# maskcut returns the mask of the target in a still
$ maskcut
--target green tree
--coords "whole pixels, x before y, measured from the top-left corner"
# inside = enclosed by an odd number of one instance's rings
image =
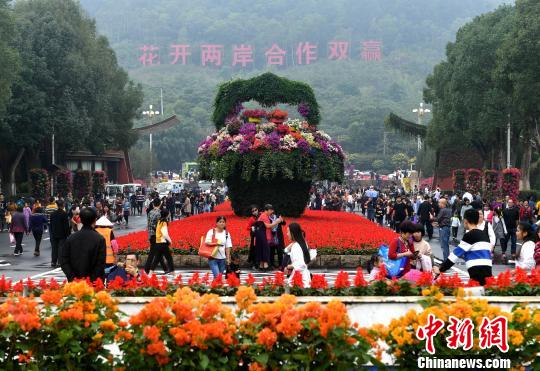
[[[391,162],[395,169],[405,169],[407,166],[409,162],[409,158],[406,154],[402,153],[397,153],[391,157]]]
[[[60,156],[65,151],[84,148],[98,153],[107,148],[127,149],[137,139],[129,132],[142,100],[142,88],[130,82],[126,73],[118,65],[115,54],[104,37],[97,34],[93,20],[87,17],[78,3],[72,0],[23,0],[15,3],[14,8],[16,19],[17,38],[14,43],[20,53],[22,64],[20,78],[14,83],[5,122],[10,129],[2,133],[8,154],[10,169],[3,168],[3,173],[8,173],[12,185],[15,180],[15,171],[24,154],[28,159],[38,158],[41,148],[49,152],[51,135],[55,133],[57,150]]]
[[[540,147],[540,69],[539,65],[540,57],[540,3],[535,0],[517,0],[515,6],[515,13],[512,19],[512,27],[498,51],[496,76],[499,86],[505,95],[507,106],[505,113],[509,113],[516,140],[519,144],[518,149],[521,154],[520,165],[522,175],[521,184],[522,189],[530,189],[530,174],[533,149],[537,151]]]

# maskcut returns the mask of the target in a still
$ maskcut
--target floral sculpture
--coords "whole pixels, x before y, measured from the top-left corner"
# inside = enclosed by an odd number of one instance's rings
[[[202,142],[198,149],[201,177],[208,179],[223,179],[227,184],[232,206],[237,215],[248,215],[251,205],[261,206],[270,202],[281,215],[298,216],[303,213],[306,206],[312,181],[317,180],[341,181],[344,173],[344,154],[342,148],[325,133],[315,127],[319,119],[318,108],[310,87],[304,84],[280,78],[268,73],[250,80],[241,80],[222,85],[216,99],[214,117],[217,131]],[[272,106],[279,103],[297,104],[304,119],[288,119],[288,112],[277,109],[267,112],[261,109],[241,111],[243,101],[256,100],[264,106]]]

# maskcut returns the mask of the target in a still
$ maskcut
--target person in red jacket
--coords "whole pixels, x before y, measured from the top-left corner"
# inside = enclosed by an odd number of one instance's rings
[[[411,239],[414,232],[416,228],[414,223],[410,221],[406,220],[399,225],[400,235],[399,237],[390,243],[389,247],[388,258],[395,260],[406,256],[407,260],[404,269],[401,275],[408,273],[410,271],[412,262],[415,260],[416,255],[413,243]]]

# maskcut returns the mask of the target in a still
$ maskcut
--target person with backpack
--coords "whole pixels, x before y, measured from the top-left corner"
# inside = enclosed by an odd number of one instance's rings
[[[215,227],[209,230],[206,235],[205,242],[207,246],[218,247],[218,249],[215,256],[208,258],[208,263],[214,278],[217,278],[219,274],[225,275],[226,271],[226,267],[231,261],[231,257],[232,241],[229,233],[226,229],[226,218],[223,216],[217,216]]]
[[[288,227],[287,234],[292,243],[287,246],[285,250],[290,257],[290,263],[285,268],[285,275],[290,274],[288,283],[292,286],[293,279],[296,272],[300,273],[302,278],[303,288],[310,288],[311,275],[308,266],[308,265],[313,258],[312,255],[312,250],[316,253],[316,249],[310,249],[309,249],[305,240],[305,236],[303,231],[298,223],[291,223]]]

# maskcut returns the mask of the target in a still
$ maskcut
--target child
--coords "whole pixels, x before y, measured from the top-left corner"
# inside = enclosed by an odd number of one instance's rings
[[[123,207],[123,217],[125,221],[125,226],[127,229],[128,225],[128,222],[130,214],[131,207],[131,203],[127,198],[124,200]]]
[[[457,242],[457,235],[459,227],[461,223],[459,218],[458,213],[455,213],[453,217],[451,219],[451,224],[453,241],[454,243]]]
[[[376,279],[380,271],[380,265],[384,263],[383,262],[382,258],[378,253],[374,253],[371,257],[367,264],[367,269],[369,274],[368,281],[372,281]]]
[[[231,262],[229,265],[226,270],[226,277],[230,274],[235,274],[237,278],[240,278],[241,271],[240,270],[240,263],[238,255],[234,252],[231,257]]]

